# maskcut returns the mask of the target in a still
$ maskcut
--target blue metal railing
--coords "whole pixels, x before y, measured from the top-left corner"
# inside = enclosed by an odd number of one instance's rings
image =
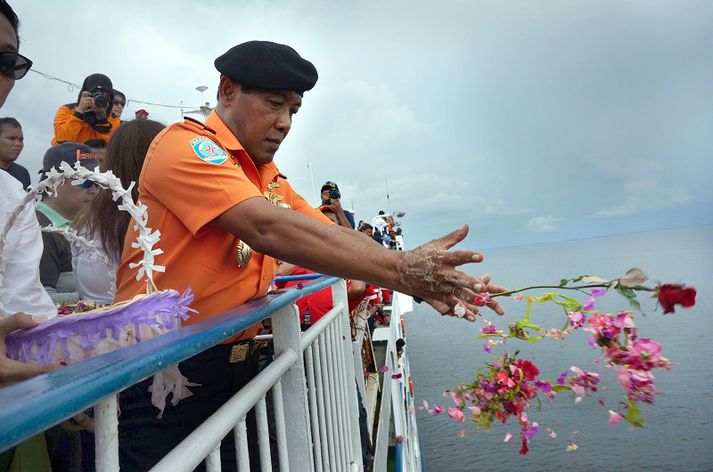
[[[67,366],[6,388],[0,388],[0,452],[5,450],[92,406],[104,398],[137,383],[163,369],[199,353],[231,337],[271,316],[276,311],[303,296],[318,291],[335,283],[340,279],[332,277],[324,277],[319,280],[308,283],[301,288],[292,288],[284,293],[272,294],[227,311],[219,315],[128,347]]]

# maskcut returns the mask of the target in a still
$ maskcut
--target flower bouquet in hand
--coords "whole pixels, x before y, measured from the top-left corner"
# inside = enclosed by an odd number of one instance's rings
[[[673,313],[676,304],[687,308],[695,305],[695,288],[674,284],[661,284],[652,287],[644,285],[649,278],[639,269],[631,269],[621,278],[609,280],[594,276],[584,276],[561,280],[558,285],[533,286],[507,292],[482,295],[476,304],[485,304],[492,298],[509,296],[526,301],[525,315],[502,331],[486,319],[481,338],[487,339],[483,349],[490,353],[493,347],[511,339],[537,342],[547,337],[562,339],[578,330],[591,333],[587,343],[602,351],[603,359],[594,362],[616,370],[618,382],[624,390],[625,396],[618,411],[609,410],[609,424],[615,424],[623,419],[635,427],[644,427],[644,421],[637,406],[638,402],[654,404],[656,393],[654,369],[671,369],[671,363],[661,355],[662,345],[648,338],[640,337],[631,311],[624,311],[614,314],[600,312],[596,307],[597,300],[613,289],[625,297],[633,308],[640,311],[637,293],[647,292],[656,297],[665,314]],[[538,423],[530,421],[528,414],[534,402],[538,409],[544,400],[552,400],[559,392],[568,391],[578,402],[598,389],[599,374],[572,366],[553,381],[539,377],[541,371],[530,361],[519,357],[517,350],[513,356],[506,354],[478,369],[472,383],[462,385],[443,394],[451,398],[456,405],[448,409],[448,416],[459,422],[465,422],[467,414],[478,427],[489,428],[493,422],[507,423],[511,419],[519,424],[521,444],[520,454],[527,454],[529,441],[540,431]],[[557,304],[563,311],[563,324],[556,328],[541,327],[531,320],[533,305],[547,302]],[[561,291],[577,291],[587,296],[583,301],[562,294]],[[520,294],[535,289],[548,289],[557,290],[537,296]],[[444,413],[443,407],[423,407],[433,414]],[[577,447],[571,440],[567,450],[573,450]],[[506,433],[505,442],[512,440],[512,433]],[[556,433],[548,429],[550,435],[556,438]]]

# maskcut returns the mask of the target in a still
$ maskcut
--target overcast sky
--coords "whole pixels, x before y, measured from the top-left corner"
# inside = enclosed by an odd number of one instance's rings
[[[287,43],[316,65],[321,79],[309,93],[275,161],[297,190],[310,199],[326,179],[340,184],[345,206],[353,206],[359,219],[369,220],[381,209],[388,210],[385,187],[388,182],[391,209],[407,211],[403,223],[408,245],[413,246],[467,223],[472,227],[467,247],[485,248],[713,223],[713,1],[670,1],[370,1],[348,2],[320,1],[139,1],[103,2],[12,0],[21,21],[21,52],[33,59],[35,69],[78,84],[95,71],[104,73],[131,99],[191,107],[214,100],[218,78],[212,60],[234,45],[254,38]],[[77,91],[32,73],[18,83],[0,114],[20,119],[27,145],[18,162],[36,172],[51,139],[54,112],[62,104],[76,101]],[[124,119],[145,107],[152,117],[167,124],[181,119],[180,110],[129,103]],[[194,89],[201,84],[209,87],[203,96]]]

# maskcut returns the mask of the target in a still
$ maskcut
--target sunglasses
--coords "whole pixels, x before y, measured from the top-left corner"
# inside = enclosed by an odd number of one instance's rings
[[[125,102],[124,101],[116,100],[114,102],[113,100],[113,105],[118,106],[125,106]]]
[[[95,185],[95,182],[87,179],[88,180],[86,180],[77,186],[83,189],[88,189]]]
[[[32,65],[32,61],[18,53],[13,51],[2,51],[0,54],[0,73],[8,78],[14,80],[18,80],[24,77],[30,69]]]

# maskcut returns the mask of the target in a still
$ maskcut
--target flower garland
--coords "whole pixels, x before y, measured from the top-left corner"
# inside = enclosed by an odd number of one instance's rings
[[[632,311],[624,311],[614,314],[599,312],[595,303],[610,290],[616,291],[628,299],[634,309],[641,311],[636,292],[653,292],[665,314],[673,313],[676,305],[689,308],[695,305],[696,289],[680,284],[660,284],[654,287],[644,286],[648,278],[640,269],[631,269],[621,278],[609,280],[594,276],[584,276],[561,280],[559,285],[533,286],[502,293],[491,294],[485,293],[475,303],[482,306],[492,298],[510,296],[518,300],[526,299],[527,305],[523,318],[510,325],[507,330],[500,330],[487,319],[480,338],[487,340],[483,348],[489,354],[495,346],[512,339],[536,342],[548,337],[563,339],[579,329],[591,333],[587,343],[602,351],[603,359],[594,362],[617,370],[617,379],[626,396],[619,411],[609,410],[609,424],[615,424],[623,419],[636,428],[645,426],[644,420],[637,406],[638,402],[654,404],[656,393],[654,369],[671,369],[671,362],[661,355],[662,345],[650,339],[639,337]],[[512,417],[520,427],[521,446],[519,453],[525,455],[529,450],[529,442],[539,433],[539,424],[529,419],[528,412],[534,401],[539,406],[545,398],[552,401],[559,392],[571,392],[577,403],[599,389],[600,374],[572,366],[555,380],[540,378],[540,370],[529,360],[518,357],[518,350],[512,356],[507,353],[478,369],[473,382],[460,385],[452,391],[445,391],[444,396],[451,398],[455,406],[448,409],[448,417],[464,424],[467,414],[478,427],[487,429],[495,422],[506,423]],[[560,306],[565,314],[564,326],[560,329],[539,327],[530,320],[533,304],[550,302]],[[549,292],[539,296],[517,294],[533,289],[575,290],[586,294],[588,298],[583,302],[556,292]],[[435,404],[432,408],[425,400],[422,409],[436,415],[444,413],[446,409]],[[577,450],[576,444],[570,439],[567,451]],[[509,443],[514,435],[508,432],[503,440]],[[548,428],[549,435],[556,438],[556,433]]]
[[[165,272],[165,266],[155,264],[155,257],[163,253],[161,249],[154,249],[154,245],[159,241],[161,233],[157,230],[153,231],[147,226],[148,222],[147,207],[140,202],[134,203],[131,193],[135,182],[131,183],[128,188],[124,189],[119,178],[110,171],[104,172],[93,171],[82,166],[73,167],[66,162],[62,162],[59,170],[54,168],[46,173],[47,178],[41,181],[36,187],[31,189],[10,215],[0,236],[0,287],[3,282],[2,277],[6,263],[3,254],[9,232],[18,216],[30,202],[39,202],[43,194],[56,194],[58,186],[65,181],[71,179],[73,185],[79,185],[86,180],[90,180],[103,189],[108,189],[112,191],[112,197],[114,201],[121,201],[118,208],[129,213],[134,222],[134,228],[138,233],[137,240],[131,244],[133,248],[141,248],[143,252],[143,257],[141,261],[129,264],[130,268],[138,268],[136,279],[146,278],[149,293],[155,288],[153,281],[153,272]],[[92,243],[86,240],[79,242],[95,249]],[[53,228],[47,231],[58,232]],[[72,239],[82,238],[77,236]]]

